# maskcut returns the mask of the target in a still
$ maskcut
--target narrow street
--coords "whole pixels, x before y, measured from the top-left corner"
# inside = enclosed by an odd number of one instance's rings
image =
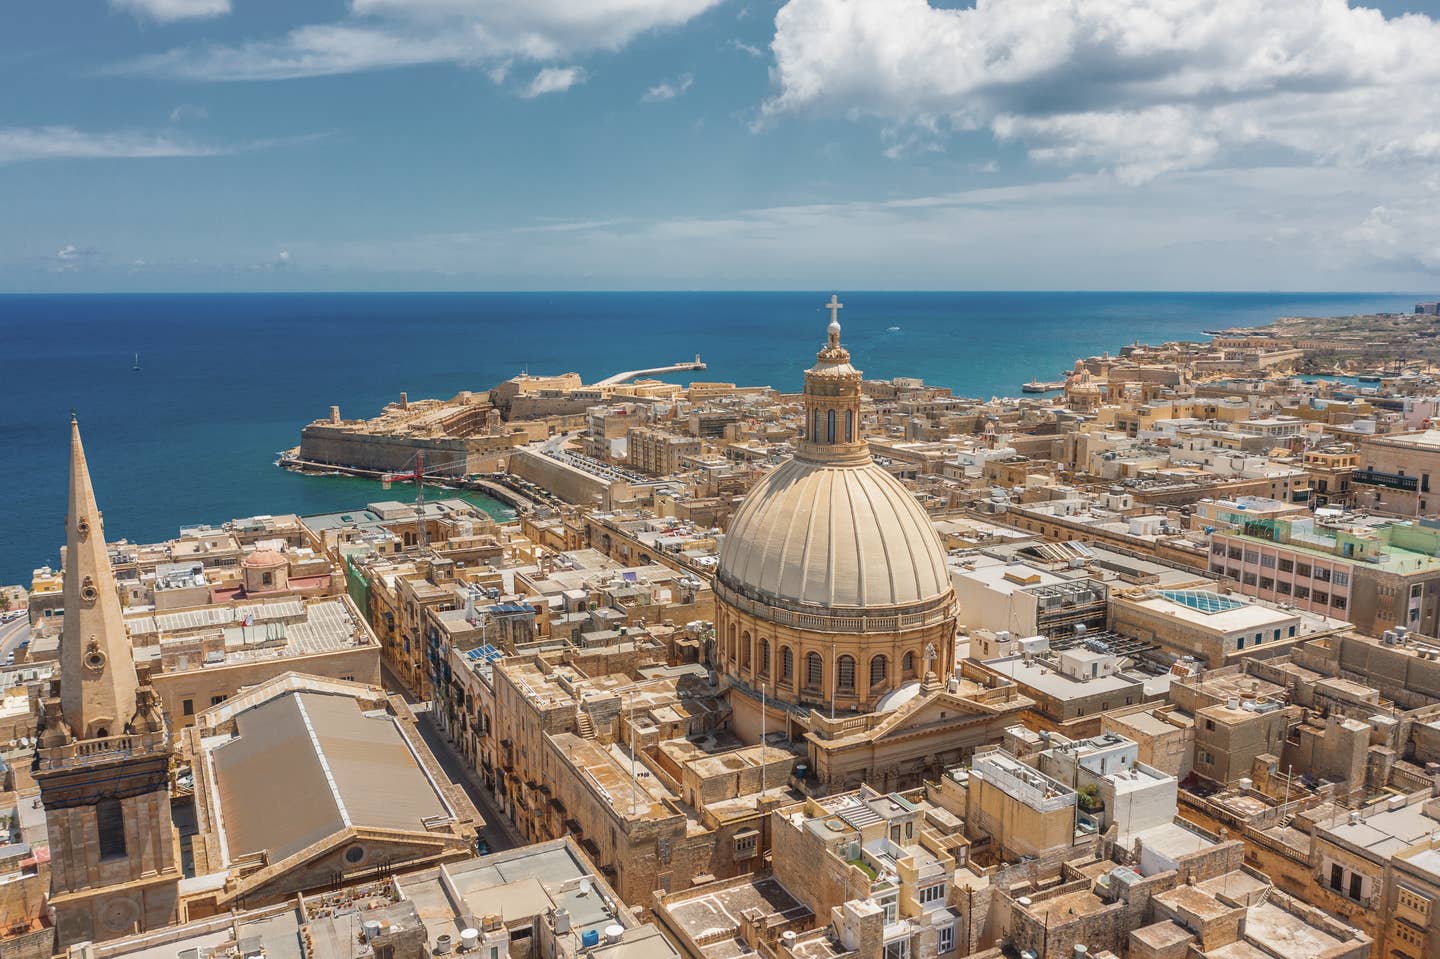
[[[491,851],[510,849],[527,844],[514,827],[495,807],[479,776],[471,771],[466,761],[447,740],[435,721],[428,702],[417,701],[382,662],[382,682],[386,690],[403,696],[418,719],[417,729],[450,780],[463,788],[485,821],[485,825],[478,834],[487,842]]]

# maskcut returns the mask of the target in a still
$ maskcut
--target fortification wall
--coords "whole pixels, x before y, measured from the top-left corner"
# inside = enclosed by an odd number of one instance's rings
[[[606,505],[610,484],[604,479],[579,470],[532,450],[520,449],[514,451],[509,460],[510,473],[537,485],[570,503],[581,505]]]
[[[503,470],[509,458],[513,439],[508,435],[470,438],[428,437],[359,433],[323,424],[313,424],[302,429],[300,458],[307,462],[383,472],[401,472],[413,468],[415,454],[423,452],[428,471],[458,476],[468,473],[494,472]]]

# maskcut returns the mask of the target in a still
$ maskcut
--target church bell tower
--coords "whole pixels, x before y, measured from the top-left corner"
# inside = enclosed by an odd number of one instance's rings
[[[156,693],[137,674],[78,426],[72,414],[62,636],[58,687],[44,700],[35,777],[46,812],[52,861],[51,904],[55,910],[57,950],[82,941],[99,941],[168,925],[176,916],[180,872],[177,839],[169,804],[169,771],[172,746]]]

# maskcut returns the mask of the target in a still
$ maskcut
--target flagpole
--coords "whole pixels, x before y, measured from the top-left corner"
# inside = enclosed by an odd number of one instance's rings
[[[762,786],[761,793],[763,802],[763,797],[766,787],[766,752],[765,748],[766,740],[766,689],[765,684],[762,680],[761,684],[762,702],[762,713],[761,717],[762,725],[762,733],[760,742],[761,748],[761,768]]]

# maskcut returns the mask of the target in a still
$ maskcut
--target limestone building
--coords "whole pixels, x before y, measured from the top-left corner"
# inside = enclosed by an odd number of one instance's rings
[[[63,593],[65,613],[60,659],[62,681],[58,692],[45,699],[35,775],[46,811],[52,863],[50,904],[54,908],[57,945],[62,948],[84,940],[99,941],[163,926],[175,919],[181,871],[178,839],[170,811],[169,768],[173,748],[156,693],[137,675],[77,422],[72,415],[69,504]]]
[[[804,433],[793,458],[773,471],[747,495],[722,544],[715,584],[718,665],[738,693],[732,698],[737,730],[749,739],[759,734],[762,684],[766,689],[771,730],[783,728],[786,709],[811,706],[867,713],[887,695],[932,673],[944,677],[952,666],[956,617],[954,593],[939,538],[909,490],[873,461],[861,431],[862,377],[840,340],[839,305],[832,296],[828,341],[804,377]]]

